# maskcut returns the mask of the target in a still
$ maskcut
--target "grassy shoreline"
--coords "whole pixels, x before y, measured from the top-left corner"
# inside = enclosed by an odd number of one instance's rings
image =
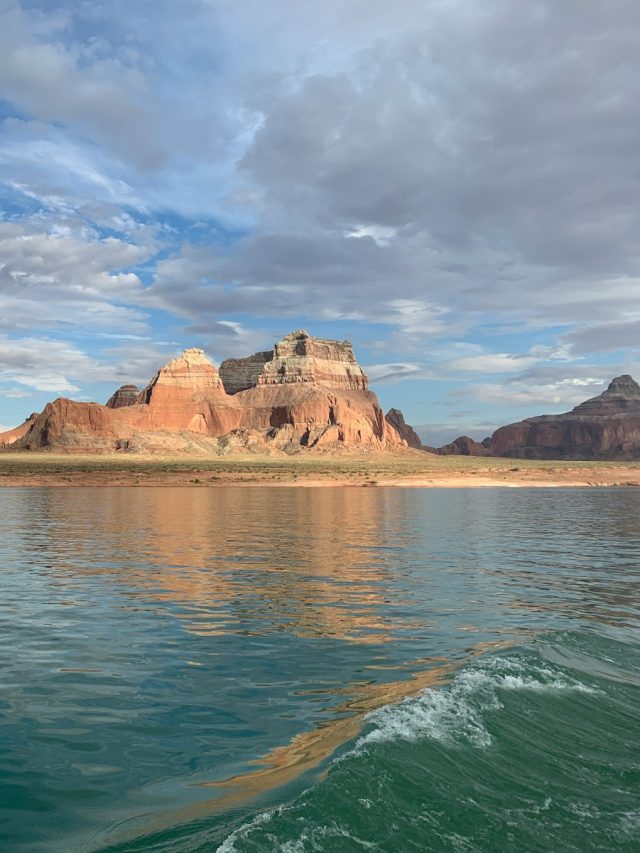
[[[277,456],[231,455],[222,457],[110,454],[69,454],[4,450],[0,452],[0,487],[77,486],[173,486],[177,485],[205,487],[224,485],[322,485],[451,487],[470,486],[640,486],[640,462],[596,462],[520,460],[482,457],[436,456],[418,451],[410,451],[396,455],[377,453],[322,456],[302,454],[291,457]]]

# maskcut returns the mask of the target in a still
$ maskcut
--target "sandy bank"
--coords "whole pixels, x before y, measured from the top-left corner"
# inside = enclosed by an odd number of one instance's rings
[[[549,462],[467,457],[439,457],[413,450],[400,454],[377,454],[332,456],[260,457],[249,456],[217,457],[58,454],[5,451],[0,454],[0,487],[46,487],[187,486],[205,488],[225,485],[287,487],[328,487],[332,486],[436,488],[551,487],[603,487],[640,485],[640,462]]]

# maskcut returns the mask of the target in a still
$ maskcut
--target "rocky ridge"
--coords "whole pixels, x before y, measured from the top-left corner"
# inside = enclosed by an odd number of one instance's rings
[[[106,404],[83,403],[61,398],[49,403],[15,442],[16,446],[32,449],[50,447],[96,450],[133,449],[183,450],[197,448],[211,453],[244,448],[256,450],[297,452],[304,448],[324,449],[357,448],[373,450],[402,449],[408,443],[385,418],[375,395],[368,390],[366,375],[357,362],[349,343],[312,338],[305,332],[294,332],[275,345],[259,370],[241,368],[227,363],[223,374],[233,393],[229,393],[219,372],[200,349],[188,349],[161,368],[145,389],[134,396],[135,386],[121,386]],[[252,365],[260,362],[264,352],[250,358]]]
[[[495,431],[491,437],[480,444],[464,437],[441,449],[439,453],[469,453],[473,455],[486,455],[519,458],[544,459],[603,460],[613,459],[626,460],[640,459],[640,385],[629,375],[615,377],[603,393],[580,404],[569,412],[556,415],[542,415],[504,426]]]

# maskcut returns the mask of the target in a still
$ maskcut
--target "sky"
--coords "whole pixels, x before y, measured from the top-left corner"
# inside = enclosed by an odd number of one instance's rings
[[[531,415],[564,411],[599,392],[620,372],[640,376],[640,5],[634,0],[394,0],[325,0],[321,5],[290,0],[0,0],[0,426],[13,426],[57,396],[104,402],[124,382],[145,383],[165,361],[186,346],[201,346],[215,362],[265,349],[294,328],[351,342],[384,408],[399,407],[428,443],[441,444],[463,433],[481,439],[498,426]]]

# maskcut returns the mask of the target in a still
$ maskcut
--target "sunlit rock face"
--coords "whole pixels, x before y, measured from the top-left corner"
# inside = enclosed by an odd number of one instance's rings
[[[140,392],[136,385],[126,384],[117,389],[109,399],[106,404],[107,408],[115,409],[131,405],[135,405],[138,401],[138,397]]]
[[[197,452],[221,452],[230,449],[296,452],[302,449],[343,449],[392,450],[407,447],[407,442],[385,418],[374,394],[368,390],[366,376],[358,364],[349,343],[312,338],[304,332],[294,332],[275,345],[273,351],[223,362],[222,377],[201,349],[188,349],[161,368],[151,382],[132,400],[135,386],[122,386],[104,406],[94,403],[79,403],[62,397],[47,405],[16,443],[25,448],[55,447],[92,450],[131,449],[193,450]]]
[[[418,449],[422,448],[421,439],[412,427],[406,423],[402,411],[396,408],[391,408],[385,416],[387,421],[407,443],[408,446]]]
[[[12,429],[0,433],[0,446],[8,446],[14,444],[26,434],[35,420],[38,416],[38,413],[32,413],[22,424]]]
[[[229,359],[221,363],[220,373],[227,392],[233,394],[256,386],[307,383],[337,390],[367,391],[368,387],[367,377],[357,361],[350,343],[312,337],[302,329],[291,333],[275,344],[273,351],[259,352],[244,359]]]

